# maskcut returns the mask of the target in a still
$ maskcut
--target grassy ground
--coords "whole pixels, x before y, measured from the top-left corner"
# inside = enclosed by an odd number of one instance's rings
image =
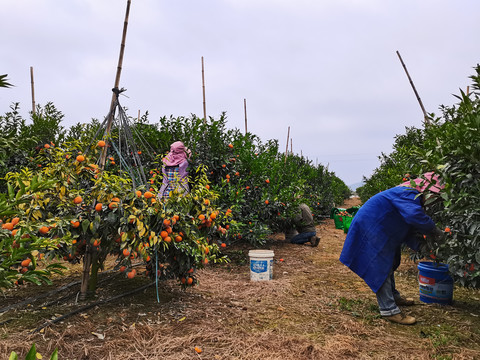
[[[282,235],[273,236],[267,247],[275,251],[274,280],[266,282],[253,282],[249,281],[248,248],[229,249],[231,264],[210,267],[201,271],[199,275],[200,285],[183,293],[174,282],[162,284],[157,293],[154,286],[141,293],[81,313],[49,327],[36,334],[29,333],[47,320],[76,308],[75,297],[63,301],[59,304],[45,306],[45,302],[2,314],[0,333],[0,352],[6,360],[12,350],[25,354],[34,341],[44,358],[58,346],[60,359],[332,359],[480,359],[480,291],[455,287],[453,306],[420,303],[418,299],[418,286],[416,265],[405,256],[396,277],[398,289],[406,295],[415,298],[417,305],[403,309],[419,321],[415,326],[403,326],[389,323],[379,317],[375,296],[361,280],[338,261],[345,237],[343,231],[334,228],[333,220],[328,220],[316,227],[322,241],[318,248],[285,243]],[[115,275],[101,284],[98,293],[100,298],[124,292],[147,283],[147,279],[140,277],[130,280]],[[0,300],[1,307],[49,289],[30,285],[8,292]],[[80,272],[72,271],[68,279],[59,279],[56,286],[79,278]],[[195,345],[203,350],[199,355],[194,349]]]

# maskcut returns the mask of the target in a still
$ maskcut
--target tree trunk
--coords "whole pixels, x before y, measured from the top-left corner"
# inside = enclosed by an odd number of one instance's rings
[[[84,256],[83,263],[83,268],[81,285],[80,292],[80,300],[85,300],[87,297],[87,293],[90,275],[90,270],[92,262],[92,253],[87,248],[87,250]]]

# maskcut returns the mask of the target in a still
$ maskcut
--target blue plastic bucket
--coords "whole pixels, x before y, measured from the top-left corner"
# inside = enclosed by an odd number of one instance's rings
[[[449,274],[449,268],[447,264],[431,262],[421,262],[418,264],[419,274],[419,288],[420,300],[427,303],[451,304],[453,296],[453,280]]]

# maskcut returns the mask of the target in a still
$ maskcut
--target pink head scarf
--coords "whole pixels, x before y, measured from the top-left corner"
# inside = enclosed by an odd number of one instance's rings
[[[176,166],[187,160],[190,156],[190,150],[186,148],[182,141],[178,141],[171,144],[170,152],[162,160],[166,166]]]
[[[439,184],[439,177],[432,172],[428,172],[423,174],[423,178],[417,178],[412,180],[415,184],[414,188],[420,192],[422,192],[427,189],[435,193],[439,193],[445,186]],[[400,184],[400,186],[413,187],[410,180]]]

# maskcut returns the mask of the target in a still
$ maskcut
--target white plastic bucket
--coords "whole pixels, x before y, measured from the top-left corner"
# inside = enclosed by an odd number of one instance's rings
[[[273,279],[273,262],[274,250],[249,250],[250,264],[250,277],[251,281],[267,281]]]

